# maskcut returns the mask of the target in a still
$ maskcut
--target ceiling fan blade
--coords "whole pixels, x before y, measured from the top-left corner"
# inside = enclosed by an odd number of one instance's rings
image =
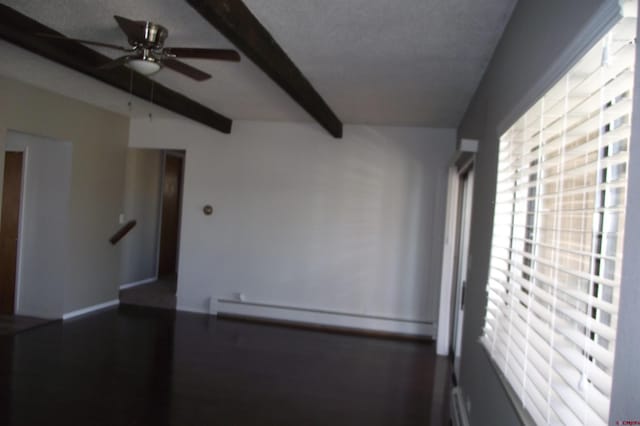
[[[120,57],[106,63],[98,67],[97,68],[97,69],[106,70],[112,69],[122,65],[124,65],[128,62],[131,57],[130,55],[126,55],[121,57]]]
[[[135,21],[122,17],[123,16],[114,15],[114,19],[115,19],[118,25],[125,34],[129,40],[135,41],[139,42],[144,41],[145,29],[146,22],[140,21]]]
[[[220,49],[198,48],[189,48],[172,47],[164,49],[164,53],[172,55],[181,58],[192,58],[209,59],[231,61],[238,62],[241,58],[237,51],[230,49]]]
[[[210,78],[211,75],[189,65],[185,63],[172,58],[168,58],[161,61],[164,66],[198,81],[202,81]]]
[[[71,38],[60,35],[41,33],[37,33],[36,36],[60,40],[63,41],[71,41],[78,42],[84,44],[99,46],[109,48],[115,49],[123,51],[127,51],[128,49],[121,46],[105,43],[95,41]]]

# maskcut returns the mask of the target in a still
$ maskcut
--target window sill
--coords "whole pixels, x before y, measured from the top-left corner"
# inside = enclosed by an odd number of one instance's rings
[[[510,402],[523,426],[537,426],[533,418],[522,405],[517,394],[491,356],[489,352],[480,339],[477,343],[481,346],[483,351],[486,356],[489,363],[496,374]]]

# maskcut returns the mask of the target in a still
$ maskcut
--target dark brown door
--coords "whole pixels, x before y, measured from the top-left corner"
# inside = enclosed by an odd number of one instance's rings
[[[165,161],[162,197],[162,213],[160,243],[159,268],[159,276],[176,275],[180,216],[181,192],[181,184],[183,168],[183,159],[177,156],[167,155]]]
[[[0,230],[0,314],[14,314],[16,268],[17,258],[17,250],[21,196],[23,157],[22,152],[5,152],[4,178]]]

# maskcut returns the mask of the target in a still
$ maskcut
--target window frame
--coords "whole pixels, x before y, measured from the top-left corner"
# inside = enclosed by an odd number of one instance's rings
[[[496,135],[503,135],[533,105],[544,96],[546,92],[565,76],[572,67],[623,17],[621,4],[617,1],[605,2],[584,28],[578,34],[544,75],[527,93],[496,127]],[[478,340],[489,361],[522,423],[526,425],[536,425],[534,419],[522,405],[521,399],[491,355],[488,349],[480,342],[482,335]],[[496,194],[494,191],[493,196],[494,207]],[[484,304],[485,310],[487,306],[486,300]],[[482,318],[486,318],[486,313]]]

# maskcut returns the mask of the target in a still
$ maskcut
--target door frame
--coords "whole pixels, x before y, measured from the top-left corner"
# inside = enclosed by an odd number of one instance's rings
[[[159,276],[162,229],[163,210],[164,198],[163,192],[165,176],[166,158],[169,156],[177,157],[182,159],[182,174],[180,179],[179,216],[179,220],[177,232],[176,277],[178,280],[180,272],[180,253],[183,213],[183,205],[186,169],[186,150],[167,150],[162,150],[162,154],[160,176],[158,189],[159,193],[158,212],[157,216],[156,245],[156,267],[155,274],[156,280]]]
[[[27,185],[28,169],[28,161],[29,151],[28,147],[12,148],[14,147],[5,147],[4,152],[22,152],[22,174],[21,179],[18,233],[16,252],[16,270],[14,286],[14,315],[19,314],[20,310],[20,296],[22,273],[23,243],[23,238],[25,222],[25,211],[24,207],[25,203],[25,197]],[[4,190],[4,182],[2,182],[2,190]],[[3,159],[3,171],[4,169],[4,157]]]
[[[452,319],[452,310],[457,283],[453,283],[456,277],[458,265],[456,261],[457,248],[459,237],[459,228],[461,209],[459,205],[463,179],[466,173],[474,168],[478,141],[474,140],[462,139],[449,167],[448,174],[445,233],[443,248],[442,273],[441,278],[439,308],[436,343],[436,354],[442,356],[449,356],[452,345],[451,336],[455,336],[455,330],[451,330],[456,323]],[[473,197],[471,193],[471,202],[473,205]],[[469,216],[469,230],[471,224]]]
[[[462,335],[464,320],[465,295],[470,256],[469,246],[473,203],[474,173],[474,164],[472,160],[459,171],[460,193],[458,215],[459,219],[457,229],[456,238],[457,246],[456,251],[457,255],[454,262],[454,277],[452,281],[452,286],[455,290],[452,296],[452,310],[451,315],[453,319],[450,332],[450,354],[454,362],[454,376],[459,376],[460,359],[462,346]]]

